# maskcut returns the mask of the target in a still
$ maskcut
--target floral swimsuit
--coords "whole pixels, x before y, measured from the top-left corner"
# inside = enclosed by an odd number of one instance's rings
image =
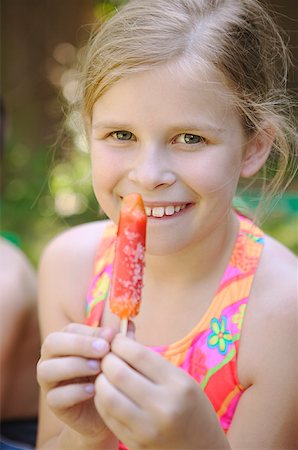
[[[192,376],[201,386],[214,408],[224,432],[228,431],[239,400],[244,391],[244,387],[240,384],[237,373],[237,358],[243,320],[251,288],[261,254],[264,242],[264,233],[248,219],[238,214],[239,225],[238,235],[230,259],[213,300],[204,315],[196,326],[182,339],[168,346],[152,347],[152,350],[160,354],[169,361],[182,369]],[[86,324],[96,325],[102,316],[104,305],[108,295],[112,271],[116,233],[116,225],[108,224],[98,249],[93,280],[90,286],[87,298]]]

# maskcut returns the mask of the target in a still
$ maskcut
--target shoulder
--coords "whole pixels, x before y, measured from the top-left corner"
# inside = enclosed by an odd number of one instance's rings
[[[42,256],[50,254],[62,253],[66,250],[73,255],[73,252],[82,251],[90,246],[94,247],[94,244],[97,244],[100,240],[103,233],[106,227],[111,221],[105,220],[101,221],[96,221],[75,226],[62,232],[51,240],[46,247]]]
[[[244,384],[252,384],[255,376],[268,376],[269,370],[274,370],[278,371],[276,366],[281,364],[290,347],[294,352],[298,350],[292,347],[296,339],[298,325],[297,320],[297,257],[283,245],[266,234],[264,248],[253,284],[242,332],[240,351],[240,373],[243,372]],[[270,366],[266,368],[265,359]],[[251,369],[241,370],[244,366]]]
[[[292,252],[279,242],[266,235],[264,250],[260,262],[260,266],[256,276],[255,283],[252,294],[255,295],[255,299],[252,303],[256,310],[264,320],[271,319],[273,326],[281,331],[283,326],[286,334],[292,330],[291,325],[297,325],[297,277],[298,259]]]
[[[40,267],[53,265],[53,269],[58,269],[62,266],[63,271],[72,271],[82,266],[86,263],[92,263],[94,259],[96,251],[105,229],[110,222],[107,219],[102,221],[96,221],[76,226],[63,232],[51,240],[45,248],[40,261]]]
[[[264,249],[261,262],[261,268],[263,264],[269,271],[280,270],[281,266],[284,266],[288,269],[294,270],[297,266],[297,256],[281,243],[273,238],[265,234],[265,240]]]
[[[0,280],[1,302],[7,301],[8,303],[13,297],[13,301],[25,302],[25,301],[30,303],[36,299],[36,275],[33,267],[29,260],[21,250],[4,239],[0,238]]]
[[[40,260],[39,269],[39,304],[41,319],[47,316],[50,310],[53,317],[56,313],[56,322],[53,318],[53,326],[59,328],[58,322],[60,321],[60,328],[68,322],[81,322],[84,320],[85,308],[85,297],[92,275],[96,252],[103,233],[109,221],[97,221],[77,226],[63,232],[53,239],[46,247]]]
[[[255,279],[255,284],[253,293],[259,298],[259,304],[268,311],[269,307],[273,311],[277,310],[280,314],[285,313],[293,312],[292,308],[297,306],[297,277],[298,259],[290,250],[270,236],[266,235],[263,253],[260,260],[260,264]],[[268,297],[272,298],[270,304],[268,304]]]
[[[254,281],[243,324],[237,366],[240,383],[247,388],[238,405],[231,429],[230,436],[234,439],[236,435],[240,442],[249,442],[248,448],[256,448],[256,443],[266,442],[266,448],[293,448],[297,426],[297,365],[298,361],[297,342],[297,258],[290,251],[270,237],[266,236],[264,249]]]
[[[9,242],[2,238],[0,238],[0,246],[1,254],[0,265],[1,269],[0,274],[6,274],[6,272],[10,272],[14,271],[15,273],[28,272],[34,272],[33,267],[29,261],[29,260],[21,250],[13,244]]]

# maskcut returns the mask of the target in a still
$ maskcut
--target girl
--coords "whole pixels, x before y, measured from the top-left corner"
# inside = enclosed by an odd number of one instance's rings
[[[270,168],[269,189],[274,193],[288,172],[295,145],[295,134],[288,118],[289,105],[286,95],[286,50],[275,25],[256,0],[133,0],[97,31],[90,41],[82,73],[81,109],[90,145],[94,191],[99,203],[111,220],[82,225],[59,236],[46,249],[40,265],[40,317],[43,342],[38,370],[38,379],[42,390],[38,448],[67,449],[143,449],[294,449],[295,445],[297,390],[296,382],[297,354],[293,346],[296,336],[296,257],[280,244],[267,236],[252,222],[234,209],[232,203],[240,179],[250,179],[264,167]],[[110,312],[107,304],[116,229],[122,198],[132,192],[141,193],[148,218],[146,263],[141,311],[126,337],[117,335],[118,321]]]

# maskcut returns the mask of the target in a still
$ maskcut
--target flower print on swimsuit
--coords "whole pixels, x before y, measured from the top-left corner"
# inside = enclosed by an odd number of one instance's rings
[[[232,344],[233,340],[230,332],[227,328],[227,318],[223,315],[221,320],[214,318],[212,319],[210,324],[211,328],[211,332],[208,338],[207,344],[211,348],[216,348],[220,353],[224,355],[227,353],[229,344]]]

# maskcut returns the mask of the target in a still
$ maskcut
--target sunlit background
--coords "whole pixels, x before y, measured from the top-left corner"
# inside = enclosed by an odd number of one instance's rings
[[[85,0],[1,0],[2,18],[2,98],[5,112],[4,121],[4,136],[1,177],[1,231],[20,245],[35,265],[46,243],[59,232],[73,225],[103,217],[92,192],[88,147],[75,113],[66,116],[66,105],[74,101],[77,89],[77,80],[75,67],[92,25],[96,20],[112,13],[124,1],[118,0],[103,1]],[[263,224],[266,231],[276,237],[298,254],[297,232],[298,226],[298,184],[295,179],[286,194],[274,207],[269,219]],[[297,0],[282,1],[270,3],[279,15],[278,20],[291,36],[290,46],[297,54]],[[290,87],[297,90],[297,73],[293,70],[290,75]],[[68,134],[74,136],[72,141],[68,138]]]

